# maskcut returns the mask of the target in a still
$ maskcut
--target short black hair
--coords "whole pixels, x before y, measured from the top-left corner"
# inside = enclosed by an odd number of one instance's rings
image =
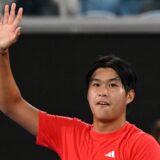
[[[114,55],[108,55],[106,56],[102,56],[97,59],[92,65],[86,76],[86,81],[87,89],[88,89],[93,73],[99,68],[111,68],[115,70],[119,76],[121,80],[123,86],[127,94],[129,90],[134,89],[132,90],[136,91],[136,88],[137,76],[135,72],[130,63],[129,63],[123,59]]]

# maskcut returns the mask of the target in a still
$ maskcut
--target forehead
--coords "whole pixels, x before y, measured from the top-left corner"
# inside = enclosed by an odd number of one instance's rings
[[[113,69],[111,68],[99,68],[97,69],[96,69],[91,78],[92,79],[94,79],[107,80],[117,77],[119,77],[118,73]]]

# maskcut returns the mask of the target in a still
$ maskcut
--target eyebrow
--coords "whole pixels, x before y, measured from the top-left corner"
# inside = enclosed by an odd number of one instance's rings
[[[120,77],[116,76],[118,77],[111,78],[106,81],[121,81]],[[100,79],[96,78],[91,78],[90,82],[97,81],[102,81]]]

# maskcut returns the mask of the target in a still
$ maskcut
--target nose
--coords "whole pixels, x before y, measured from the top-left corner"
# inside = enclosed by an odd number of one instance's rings
[[[108,96],[108,91],[107,87],[101,87],[99,91],[99,96],[104,97]]]

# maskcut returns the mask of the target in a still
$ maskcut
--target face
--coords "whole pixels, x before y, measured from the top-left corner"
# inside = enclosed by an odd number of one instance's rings
[[[92,75],[88,90],[88,94],[87,96],[90,107],[93,114],[94,121],[101,121],[105,122],[112,121],[120,119],[125,118],[126,107],[128,103],[130,103],[134,98],[134,90],[130,90],[127,94],[121,82],[120,78],[116,72],[116,71],[111,68],[98,68]]]

